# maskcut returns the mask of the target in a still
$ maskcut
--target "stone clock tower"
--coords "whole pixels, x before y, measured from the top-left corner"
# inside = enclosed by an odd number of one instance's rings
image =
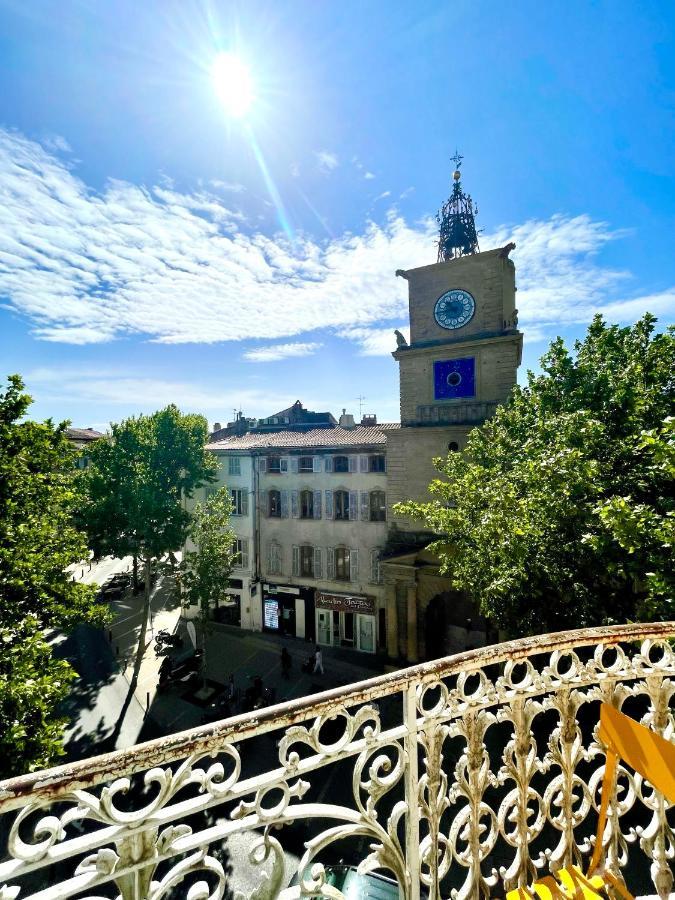
[[[437,648],[426,647],[428,631],[449,630],[442,652],[464,649],[470,629],[466,623],[477,619],[464,598],[448,595],[448,581],[439,575],[437,563],[425,548],[432,536],[419,530],[421,524],[397,516],[390,507],[403,500],[431,500],[427,485],[438,475],[432,459],[463,450],[469,430],[492,416],[498,405],[506,401],[515,383],[522,352],[522,335],[517,329],[515,266],[508,256],[514,245],[479,253],[472,200],[462,192],[459,167],[454,173],[453,194],[439,214],[440,232],[438,261],[434,264],[396,273],[407,280],[409,289],[410,344],[401,340],[393,355],[399,364],[401,429],[387,433],[387,499],[392,530],[384,572],[389,591],[388,619],[389,657],[413,660],[440,655]],[[441,594],[442,621],[425,622],[426,607]],[[467,641],[472,645],[479,642],[477,636]],[[453,635],[462,646],[453,647]]]

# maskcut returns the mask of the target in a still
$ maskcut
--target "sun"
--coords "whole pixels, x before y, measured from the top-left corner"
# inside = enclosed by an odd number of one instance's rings
[[[212,77],[215,90],[226,112],[234,118],[244,118],[249,110],[255,98],[254,85],[249,68],[241,58],[231,53],[221,52],[215,57],[211,70]]]

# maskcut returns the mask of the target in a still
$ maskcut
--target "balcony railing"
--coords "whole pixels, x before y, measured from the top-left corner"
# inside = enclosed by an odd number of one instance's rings
[[[599,701],[608,701],[672,740],[674,735],[675,653],[667,639],[675,633],[675,622],[584,630],[514,641],[417,666],[109,754],[0,782],[0,837],[5,855],[0,867],[0,898],[44,900],[62,897],[213,900],[232,895],[228,867],[245,837],[245,863],[259,884],[234,897],[343,896],[332,886],[324,886],[325,866],[341,859],[395,878],[402,898],[504,896],[506,890],[564,866],[589,860],[596,823],[604,755],[596,737]],[[675,839],[667,803],[639,776],[622,768],[604,837],[605,859],[622,868],[634,893],[668,895],[674,885],[671,870]],[[294,862],[300,881],[287,888],[291,844],[302,857]]]

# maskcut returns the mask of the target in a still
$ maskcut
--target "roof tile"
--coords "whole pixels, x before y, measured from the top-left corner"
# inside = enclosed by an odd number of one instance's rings
[[[317,448],[348,447],[368,445],[384,445],[386,441],[386,432],[401,428],[400,423],[383,423],[376,426],[358,426],[348,429],[340,427],[314,429],[305,432],[283,431],[268,433],[249,433],[206,444],[206,450],[244,450],[274,448],[286,449],[301,448]]]

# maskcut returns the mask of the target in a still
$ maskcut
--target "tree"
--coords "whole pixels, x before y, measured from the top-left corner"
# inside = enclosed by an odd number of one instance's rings
[[[190,531],[190,539],[196,550],[187,550],[184,554],[181,567],[181,579],[186,605],[198,606],[202,632],[203,654],[202,667],[205,679],[206,667],[206,637],[211,610],[225,596],[236,553],[234,545],[236,535],[228,523],[232,510],[232,502],[227,488],[222,488],[204,504],[197,504],[193,511],[193,521]]]
[[[106,620],[106,609],[95,602],[93,587],[73,582],[66,569],[87,556],[86,537],[75,527],[72,516],[78,502],[74,479],[76,454],[65,436],[67,422],[55,427],[50,420],[44,423],[22,421],[31,403],[19,375],[9,376],[7,390],[0,397],[0,778],[48,765],[62,751],[61,738],[64,721],[54,711],[65,696],[74,673],[67,663],[54,659],[43,632],[48,628],[67,630],[80,623],[101,624]]]
[[[675,330],[654,334],[655,318],[648,314],[632,327],[609,326],[597,315],[572,356],[558,338],[541,360],[542,374],[528,373],[527,386],[515,389],[509,404],[498,409],[494,418],[470,433],[465,454],[452,454],[436,463],[445,478],[432,482],[433,503],[401,503],[399,511],[420,520],[438,536],[434,546],[440,557],[443,571],[478,604],[482,612],[512,635],[671,615],[674,586],[671,547],[675,485],[672,461],[672,426],[668,424],[675,402]]]
[[[128,698],[133,694],[144,653],[149,612],[153,561],[179,550],[185,542],[191,519],[183,501],[198,487],[213,480],[218,461],[205,449],[209,426],[202,416],[181,413],[176,406],[172,405],[151,415],[133,417],[113,426],[107,438],[98,440],[91,450],[89,467],[83,473],[85,501],[82,510],[82,519],[86,527],[91,547],[96,557],[111,554],[116,556],[133,555],[143,560],[145,577],[143,614],[137,654]]]

